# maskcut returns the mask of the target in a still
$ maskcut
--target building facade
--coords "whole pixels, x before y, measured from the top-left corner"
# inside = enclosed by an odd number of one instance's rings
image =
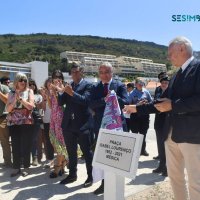
[[[157,77],[157,73],[158,74],[163,71],[167,71],[166,65],[165,64],[153,63],[153,61],[149,59],[147,59],[132,57],[123,56],[117,57],[113,55],[98,54],[88,53],[79,52],[65,51],[60,54],[60,58],[63,59],[63,58],[67,59],[68,63],[76,62],[82,66],[84,67],[85,72],[89,75],[93,75],[97,74],[98,70],[98,66],[99,66],[101,62],[110,62],[112,65],[114,69],[114,73],[117,75],[125,77],[128,76],[138,76],[153,77]]]
[[[0,61],[0,79],[2,76],[6,76],[10,77],[11,81],[13,81],[15,76],[18,72],[21,72],[27,75],[28,78],[31,78],[35,80],[37,84],[38,88],[39,87],[43,85],[46,78],[48,78],[48,62],[46,62],[34,61],[29,63],[23,64],[19,63],[3,62]]]

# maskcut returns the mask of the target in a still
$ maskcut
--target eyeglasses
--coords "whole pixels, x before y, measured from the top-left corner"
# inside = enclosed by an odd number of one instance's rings
[[[35,84],[29,84],[29,86],[35,86]]]
[[[27,80],[25,79],[19,79],[19,82],[23,82],[27,83]]]

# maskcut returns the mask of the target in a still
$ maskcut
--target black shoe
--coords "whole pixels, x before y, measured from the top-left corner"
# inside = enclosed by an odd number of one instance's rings
[[[68,175],[66,178],[61,181],[60,180],[60,184],[67,184],[75,182],[77,180],[77,176]]]
[[[100,183],[102,184],[98,187],[100,188],[97,188],[94,192],[95,195],[99,195],[104,193],[104,183]]]
[[[151,172],[156,173],[162,173],[163,172],[163,168],[159,167],[158,167]]]
[[[164,170],[161,175],[167,177],[168,175],[167,170]]]
[[[159,160],[160,159],[159,156],[157,156],[152,158],[155,160]]]
[[[60,169],[58,173],[57,173],[54,171],[51,172],[49,176],[51,178],[57,178],[58,176],[62,176],[64,174],[64,170],[62,168],[61,171]]]
[[[15,169],[10,175],[10,177],[14,177],[21,174],[21,170],[19,169]]]
[[[23,177],[25,177],[29,175],[30,173],[30,172],[29,168],[24,168],[24,169],[21,174],[22,174]]]
[[[84,189],[85,188],[92,186],[93,182],[93,178],[92,177],[88,177],[83,185]]]
[[[140,155],[147,156],[149,156],[149,153],[145,150],[143,151],[142,151]]]

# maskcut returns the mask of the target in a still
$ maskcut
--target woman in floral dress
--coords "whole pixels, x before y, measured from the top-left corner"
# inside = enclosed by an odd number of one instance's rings
[[[57,154],[56,159],[54,165],[54,169],[55,170],[50,173],[50,178],[55,178],[59,175],[61,176],[64,172],[64,168],[65,166],[68,162],[68,158],[66,148],[62,131],[61,124],[63,116],[63,111],[62,107],[58,105],[57,96],[58,96],[58,92],[62,86],[64,77],[63,76],[62,72],[58,70],[55,70],[52,75],[52,83],[50,87],[50,94],[48,98],[49,104],[51,107],[50,129],[49,133],[50,139],[50,140],[54,148],[54,150]]]

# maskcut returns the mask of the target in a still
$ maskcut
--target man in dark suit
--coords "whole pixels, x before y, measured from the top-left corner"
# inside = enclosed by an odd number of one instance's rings
[[[98,70],[100,81],[95,84],[91,91],[90,100],[90,105],[89,103],[90,108],[94,111],[94,130],[96,141],[98,136],[98,135],[106,104],[105,101],[105,97],[108,95],[109,91],[114,90],[116,93],[118,99],[119,105],[121,109],[123,108],[125,104],[128,104],[128,97],[125,85],[119,81],[115,80],[112,78],[113,74],[113,69],[112,65],[108,62],[101,63]],[[98,189],[93,192],[96,194],[100,194],[104,192],[104,183],[102,180],[102,183]],[[125,132],[126,130],[126,122],[124,117],[122,115],[123,124],[123,128]]]
[[[138,116],[143,116],[148,115],[151,113],[156,113],[155,117],[154,128],[156,132],[157,143],[159,156],[159,161],[160,159],[159,166],[155,169],[153,171],[153,173],[161,173],[163,177],[164,176],[167,176],[166,160],[164,142],[165,138],[163,132],[164,134],[164,128],[165,120],[167,113],[163,112],[164,113],[159,112],[154,106],[155,104],[160,102],[160,100],[167,97],[167,89],[169,82],[168,76],[167,76],[160,78],[161,85],[157,89],[154,97],[154,101],[148,102],[150,103],[141,104],[125,105],[123,111],[128,114],[134,113],[133,114],[137,113]]]
[[[156,109],[162,112],[167,112],[165,127],[164,129],[166,138],[165,145],[168,175],[171,181],[172,188],[174,193],[175,199],[180,200],[184,200],[188,199],[184,169],[186,168],[188,179],[189,199],[200,199],[200,127],[200,61],[197,61],[192,55],[192,44],[186,37],[178,37],[170,42],[168,50],[168,56],[172,64],[180,69],[171,80],[168,89],[168,99],[155,105]]]
[[[65,179],[60,182],[60,184],[66,184],[71,183],[77,180],[77,145],[79,144],[84,157],[86,162],[87,173],[88,177],[84,184],[84,187],[88,187],[92,185],[93,181],[92,174],[92,161],[93,155],[91,149],[90,150],[91,144],[91,125],[90,121],[91,117],[87,103],[87,99],[89,95],[91,87],[91,84],[83,79],[83,68],[73,62],[71,70],[71,73],[73,81],[71,84],[67,84],[64,89],[64,93],[58,97],[60,106],[65,105],[64,116],[63,115],[62,127],[66,146],[69,158],[69,175]]]
[[[159,95],[162,90],[160,85],[156,87],[154,94],[154,99],[155,101],[155,97],[157,96],[158,93]],[[167,73],[165,72],[160,72],[158,75],[158,80],[160,81],[163,77],[167,77]],[[159,149],[158,145],[157,146],[158,148],[158,156],[153,157],[153,159],[157,160],[161,159],[159,157]],[[154,129],[156,129],[155,126],[155,121],[154,124]],[[157,138],[157,145],[158,144],[158,140]]]
[[[161,78],[168,76],[167,75],[167,73],[165,72],[160,72],[158,75],[158,79],[160,82]],[[160,92],[156,90],[160,90],[160,86],[157,86],[155,90],[155,93]]]
[[[153,173],[162,173],[163,176],[167,176],[166,160],[164,143],[163,134],[163,129],[165,121],[166,113],[157,112],[155,116],[154,127],[156,133],[157,147],[158,149],[159,165],[156,169],[153,170]],[[169,79],[167,75],[160,77],[160,84],[162,84],[158,87],[156,89],[154,97],[154,103],[158,102],[160,98],[162,98],[166,97],[167,93],[168,83],[169,85]]]

